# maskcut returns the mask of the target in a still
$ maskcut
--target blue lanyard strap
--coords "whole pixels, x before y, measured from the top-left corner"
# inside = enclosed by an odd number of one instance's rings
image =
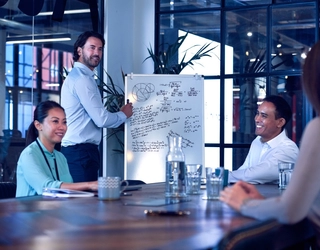
[[[36,143],[37,143],[44,157],[50,171],[54,180],[56,180],[53,174],[49,163],[47,157],[46,157],[44,152],[42,148],[37,139],[36,138]],[[56,159],[54,158],[55,169],[58,182],[59,181],[60,181],[58,169]]]

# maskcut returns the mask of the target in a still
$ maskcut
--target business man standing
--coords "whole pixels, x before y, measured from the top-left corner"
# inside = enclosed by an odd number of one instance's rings
[[[86,31],[80,35],[74,45],[74,67],[64,81],[61,92],[61,104],[65,110],[67,119],[68,129],[62,141],[61,151],[67,159],[70,171],[74,182],[80,182],[97,180],[101,163],[98,147],[101,141],[102,132],[102,128],[110,128],[117,127],[123,123],[128,118],[132,116],[132,104],[130,103],[124,105],[119,112],[113,113],[108,112],[103,104],[100,92],[95,79],[94,69],[98,66],[102,58],[105,41],[102,35],[93,31]]]

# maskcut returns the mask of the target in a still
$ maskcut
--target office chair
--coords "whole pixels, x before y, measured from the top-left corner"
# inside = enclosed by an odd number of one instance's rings
[[[0,182],[0,199],[14,198],[16,194],[16,184],[12,182]]]

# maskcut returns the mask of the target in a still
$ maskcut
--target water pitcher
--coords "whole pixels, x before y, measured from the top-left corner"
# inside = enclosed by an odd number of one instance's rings
[[[182,197],[186,197],[185,176],[186,171],[185,168],[185,156],[182,150],[182,137],[176,136],[168,136],[168,141],[169,149],[168,153],[166,157],[166,185],[165,196],[168,197],[178,198]]]

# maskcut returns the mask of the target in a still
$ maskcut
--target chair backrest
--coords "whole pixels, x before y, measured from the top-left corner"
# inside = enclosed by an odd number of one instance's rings
[[[0,182],[0,199],[14,198],[16,194],[16,184],[12,182]]]
[[[254,222],[253,224],[233,231],[226,235],[219,243],[217,248],[213,250],[241,250],[252,249],[267,250],[274,249],[272,250],[283,249],[291,250],[298,249],[320,249],[316,248],[315,233],[309,220],[305,219],[295,224],[289,225],[282,224],[271,218],[270,220]],[[294,237],[295,234],[299,234],[302,230],[304,233],[304,238],[300,237]]]
[[[275,249],[273,243],[271,236],[275,233],[280,225],[276,220],[268,220],[263,222],[257,222],[245,227],[233,231],[226,235],[221,241],[216,249],[230,250],[234,250],[255,249],[264,250]]]
[[[4,129],[3,132],[4,136],[16,138],[21,138],[22,136],[22,135],[21,131],[17,130]]]
[[[140,180],[125,180],[128,182],[129,186],[134,185],[141,185],[146,184],[146,183]],[[121,184],[124,185],[124,184],[125,183]]]

